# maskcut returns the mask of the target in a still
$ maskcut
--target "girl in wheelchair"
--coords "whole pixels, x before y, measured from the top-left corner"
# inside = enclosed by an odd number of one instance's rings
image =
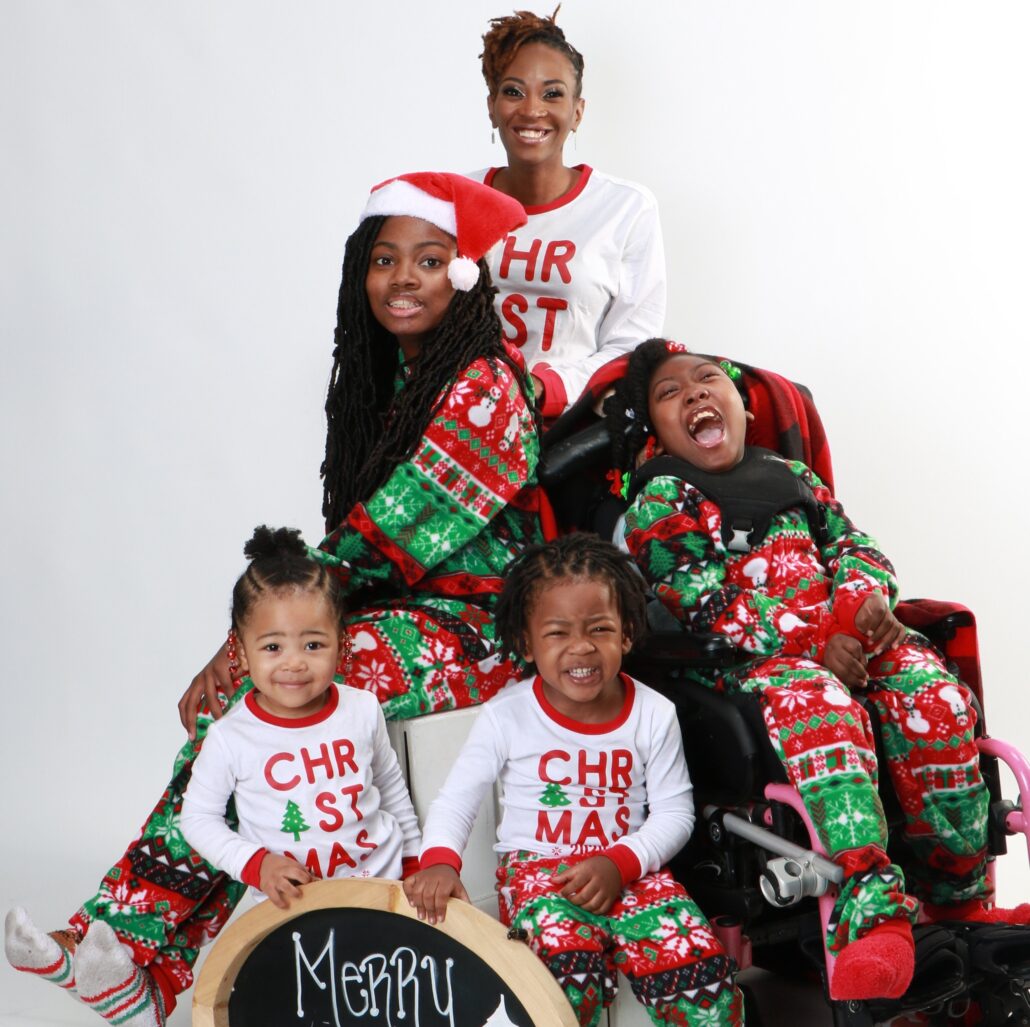
[[[739,370],[659,338],[638,347],[605,410],[614,448],[616,487],[631,502],[625,516],[625,544],[661,603],[691,630],[724,635],[740,650],[741,662],[710,676],[712,687],[757,694],[769,737],[826,850],[846,874],[828,928],[827,946],[837,957],[830,990],[834,999],[894,998],[904,993],[913,976],[914,952],[911,928],[921,903],[929,918],[1030,922],[1030,905],[1009,911],[990,908],[991,890],[986,871],[988,798],[973,737],[975,714],[964,690],[925,639],[901,625],[890,610],[898,595],[892,566],[870,539],[851,524],[840,505],[807,466],[744,444],[749,415],[734,380]],[[886,826],[877,788],[875,740],[869,716],[848,690],[864,691],[871,700],[885,737],[889,773],[905,815],[907,839],[918,860],[905,875],[886,855]]]

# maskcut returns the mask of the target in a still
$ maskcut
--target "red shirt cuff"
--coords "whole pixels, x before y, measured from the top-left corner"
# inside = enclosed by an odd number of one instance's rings
[[[832,612],[838,630],[864,642],[866,637],[855,627],[855,618],[861,607],[873,592],[866,590],[862,591],[846,590],[834,594],[832,605]]]
[[[406,879],[416,873],[420,868],[420,863],[418,857],[412,856],[402,858],[402,879]]]
[[[540,381],[544,389],[542,396],[538,399],[541,415],[546,418],[556,418],[564,412],[568,402],[567,394],[564,383],[558,373],[545,364],[537,364],[531,369],[531,373]]]
[[[267,849],[261,848],[248,860],[241,873],[241,880],[246,884],[260,890],[260,868],[264,857],[269,854]]]
[[[447,865],[452,867],[460,874],[462,867],[462,861],[460,855],[452,849],[440,846],[427,849],[421,856],[419,862],[420,868],[424,869],[436,865]]]
[[[637,856],[628,846],[617,844],[605,850],[601,853],[612,861],[619,871],[624,886],[639,879],[642,873],[642,867]]]

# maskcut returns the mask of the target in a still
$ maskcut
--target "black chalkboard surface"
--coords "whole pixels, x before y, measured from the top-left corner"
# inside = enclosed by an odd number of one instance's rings
[[[264,901],[226,927],[206,959],[194,990],[193,1027],[568,1027],[576,1027],[577,1020],[555,980],[523,942],[508,940],[504,928],[495,920],[466,903],[451,899],[445,923],[431,926],[418,920],[396,881],[344,879],[318,882],[303,887],[303,897],[284,911]]]
[[[438,1027],[533,1027],[528,1014],[507,984],[479,956],[450,937],[417,920],[384,911],[351,907],[310,911],[277,928],[257,945],[238,973],[229,1002],[229,1027],[276,1027],[289,1024],[304,1027],[345,1027],[349,1025]]]

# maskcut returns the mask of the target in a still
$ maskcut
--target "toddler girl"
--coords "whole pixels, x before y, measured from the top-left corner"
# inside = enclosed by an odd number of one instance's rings
[[[468,898],[459,878],[462,852],[484,793],[499,779],[504,812],[498,831],[500,911],[503,922],[522,933],[562,986],[583,1026],[596,1024],[616,993],[615,969],[622,969],[654,1023],[741,1024],[743,1003],[731,977],[731,963],[699,909],[663,866],[688,840],[694,821],[692,795],[675,709],[667,699],[621,672],[622,659],[644,628],[644,593],[640,578],[623,554],[592,536],[575,534],[530,549],[512,565],[498,604],[498,627],[504,644],[535,665],[537,673],[493,698],[483,709],[427,817],[420,871],[404,883],[409,902],[431,923],[444,918],[448,897]]]
[[[252,561],[233,590],[232,619],[241,667],[246,669],[235,708],[209,729],[206,743],[194,765],[181,813],[181,835],[215,868],[245,882],[283,908],[313,879],[346,876],[398,877],[415,869],[419,838],[417,820],[375,696],[362,690],[338,686],[333,676],[344,673],[350,650],[340,589],[328,572],[310,557],[297,531],[260,527],[243,551]],[[14,966],[76,989],[80,998],[112,1023],[154,1027],[165,1022],[166,1008],[158,977],[135,963],[109,921],[96,920],[73,953],[37,929],[22,910],[12,910],[7,919],[6,954]],[[234,800],[238,832],[225,821],[229,800]]]
[[[253,886],[282,908],[300,894],[298,886],[315,878],[350,876],[400,878],[404,860],[415,870],[419,836],[417,821],[378,702],[364,690],[336,687],[334,673],[345,675],[350,646],[343,622],[343,605],[337,583],[309,554],[295,530],[259,528],[244,550],[253,562],[233,590],[232,623],[239,640],[239,655],[254,686],[249,694],[209,730],[207,741],[195,763],[183,804],[181,823],[184,838],[208,863]],[[231,796],[240,825],[234,832],[225,821],[225,809]]]

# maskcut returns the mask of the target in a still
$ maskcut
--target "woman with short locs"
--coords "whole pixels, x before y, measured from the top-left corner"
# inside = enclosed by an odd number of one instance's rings
[[[553,19],[521,10],[512,16],[495,18],[483,38],[482,69],[488,88],[487,104],[493,131],[505,150],[507,165],[476,171],[471,176],[518,200],[526,209],[528,224],[514,231],[488,254],[492,276],[500,291],[496,301],[507,341],[521,348],[545,420],[555,418],[580,396],[593,372],[645,339],[660,333],[666,308],[666,275],[663,245],[656,201],[646,188],[599,172],[584,164],[566,166],[563,147],[580,126],[586,108],[582,88],[584,60]]]

